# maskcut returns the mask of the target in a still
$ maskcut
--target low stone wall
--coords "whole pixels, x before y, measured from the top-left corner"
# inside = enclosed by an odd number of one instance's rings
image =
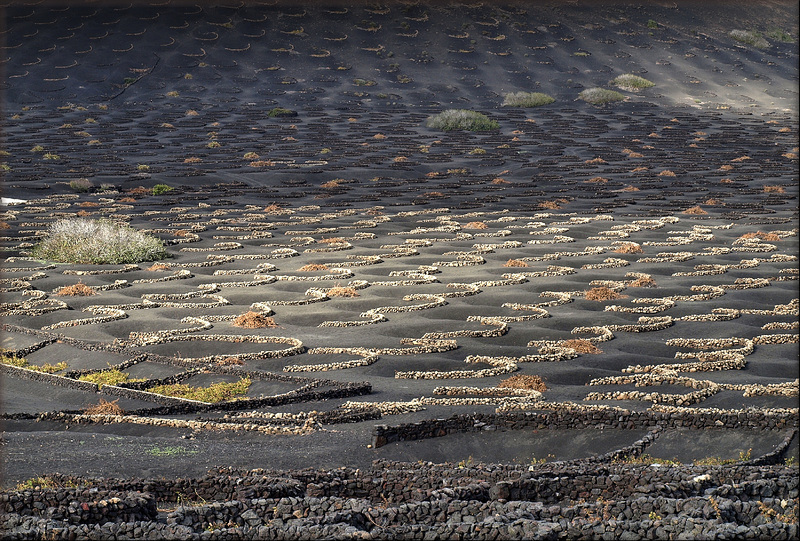
[[[392,442],[430,438],[458,432],[473,432],[485,430],[517,430],[550,428],[559,429],[592,428],[631,429],[651,428],[657,426],[664,428],[721,428],[774,429],[797,428],[800,423],[796,415],[771,415],[767,412],[754,410],[743,413],[730,413],[723,410],[695,412],[690,410],[663,412],[649,410],[640,412],[615,409],[588,409],[584,410],[544,412],[519,412],[503,414],[468,414],[455,415],[445,419],[434,419],[391,426],[378,424],[373,430],[371,445],[377,448]]]

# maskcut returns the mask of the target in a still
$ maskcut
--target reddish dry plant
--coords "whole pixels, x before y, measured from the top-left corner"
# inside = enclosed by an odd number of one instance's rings
[[[77,216],[84,217],[91,216],[93,213],[83,210],[81,210],[76,213]]]
[[[639,166],[635,168],[630,171],[634,173],[648,171],[648,168],[643,166]]]
[[[169,266],[162,263],[154,263],[154,264],[147,268],[146,270],[151,272],[156,271],[161,271],[170,270]]]
[[[249,311],[248,312],[234,319],[232,325],[237,327],[246,328],[273,328],[278,327],[273,318],[265,316],[257,312]]]
[[[625,285],[632,288],[643,287],[657,287],[656,281],[650,276],[640,277],[633,281]]]
[[[781,237],[775,233],[758,231],[754,233],[753,232],[744,234],[738,238],[745,239],[757,238],[759,239],[773,242],[781,240]]]
[[[339,186],[340,185],[340,181],[336,180],[332,180],[321,184],[321,188],[330,189],[335,188]]]
[[[559,342],[559,346],[562,347],[574,349],[577,353],[584,354],[599,354],[603,352],[587,339],[570,339]]]
[[[547,388],[545,384],[539,376],[534,376],[518,374],[501,381],[498,385],[498,387],[505,388],[530,390],[534,390],[539,392],[543,392],[547,390]]]
[[[381,140],[386,139],[386,136],[384,134],[378,133],[374,135],[373,138],[377,140]]]
[[[128,190],[127,193],[133,195],[147,195],[151,193],[151,191],[146,188],[142,186],[138,186],[138,187]]]
[[[685,214],[696,215],[703,215],[708,214],[707,212],[698,205],[695,206],[691,207],[682,212]]]
[[[70,286],[66,286],[59,289],[56,295],[61,296],[89,296],[97,294],[97,292],[88,286],[79,281],[78,283]]]
[[[179,229],[174,231],[173,234],[174,235],[178,237],[186,237],[190,232],[186,230]]]
[[[561,204],[568,202],[563,199],[559,199],[554,201],[544,201],[539,203],[539,207],[544,209],[553,210],[557,210],[562,208]]]
[[[616,253],[626,254],[643,253],[643,250],[640,245],[633,243],[624,243],[617,247],[614,251]]]
[[[719,199],[711,198],[709,198],[703,202],[704,204],[714,206],[718,206],[723,205],[723,201]]]
[[[276,215],[281,215],[289,212],[278,205],[279,204],[272,203],[264,208],[263,212],[267,214]]]
[[[728,184],[733,183],[733,180],[730,178],[722,178],[720,181],[720,183]]]
[[[625,148],[621,151],[625,154],[629,156],[627,157],[634,158],[639,158],[643,157],[643,154],[634,151],[628,148]]]
[[[608,182],[609,179],[603,177],[597,176],[584,181],[586,183],[600,183],[604,184]]]
[[[720,172],[721,171],[729,171],[733,170],[733,166],[729,165],[730,164],[726,164],[719,167]]]
[[[198,157],[189,157],[185,159],[184,159],[183,163],[187,164],[200,163],[202,162],[202,159]]]
[[[328,265],[324,264],[315,264],[311,263],[313,264],[309,264],[302,266],[297,270],[301,272],[320,271],[327,270],[329,269]]]
[[[251,167],[262,167],[273,166],[275,162],[268,160],[253,160],[255,161],[251,161],[248,165]]]
[[[601,287],[596,287],[589,290],[585,293],[586,300],[599,301],[615,300],[618,299],[625,298],[626,296],[620,294],[605,286],[599,286]]]
[[[114,400],[110,402],[101,398],[98,404],[85,407],[82,411],[87,415],[124,415],[124,411],[117,403],[119,399]]]
[[[487,229],[488,225],[484,222],[480,221],[474,221],[468,223],[463,226],[464,229]]]
[[[492,180],[492,184],[496,185],[507,184],[511,184],[511,182],[505,179],[499,177]]]
[[[79,204],[78,206],[83,207],[96,207],[100,206],[99,203],[95,202],[87,201]]]
[[[639,191],[641,190],[637,187],[630,185],[629,185],[624,188],[620,191],[628,192],[632,192]]]
[[[502,266],[507,267],[528,267],[529,265],[524,261],[516,259],[510,259]]]
[[[785,190],[783,186],[773,185],[775,186],[765,186],[764,188],[764,192],[767,193],[785,193]]]
[[[789,159],[795,159],[799,156],[797,155],[799,154],[789,152],[781,154],[782,157]]]
[[[732,159],[731,162],[734,163],[742,162],[746,160],[750,160],[751,159],[749,156],[745,155],[738,158]]]
[[[658,175],[658,176],[671,177],[675,177],[676,175],[673,171],[669,170],[662,170]]]
[[[9,229],[10,227],[10,226],[7,222],[3,221],[0,221],[0,229]]]
[[[344,238],[338,237],[332,237],[330,238],[323,238],[317,241],[318,243],[325,244],[337,244],[345,242]]]
[[[591,165],[598,164],[607,164],[606,160],[602,159],[601,157],[597,157],[593,159],[585,160],[584,164],[593,164]]]
[[[135,203],[136,201],[137,200],[131,197],[122,197],[117,200],[118,203]]]
[[[341,286],[338,285],[334,287],[327,290],[326,293],[328,297],[343,297],[347,298],[358,297],[359,295],[355,288],[351,287]]]

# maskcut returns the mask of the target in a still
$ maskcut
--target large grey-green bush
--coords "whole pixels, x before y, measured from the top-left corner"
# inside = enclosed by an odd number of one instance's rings
[[[125,224],[107,220],[96,220],[84,218],[68,218],[56,221],[51,225],[45,238],[33,248],[32,255],[36,258],[65,263],[98,264],[120,264],[159,260],[168,256],[161,240],[136,230]]]
[[[624,100],[625,96],[618,92],[612,90],[596,87],[587,89],[581,92],[578,97],[587,102],[596,105],[601,105],[613,102]]]
[[[426,126],[430,128],[446,131],[459,130],[478,131],[499,129],[499,124],[485,115],[475,111],[460,109],[449,109],[427,119]]]
[[[554,102],[554,98],[544,93],[532,92],[516,92],[508,93],[504,96],[504,100],[501,106],[514,107],[536,107],[550,104]]]

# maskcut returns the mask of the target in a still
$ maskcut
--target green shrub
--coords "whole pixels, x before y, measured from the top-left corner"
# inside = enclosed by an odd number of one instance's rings
[[[544,93],[532,92],[513,92],[505,94],[502,106],[515,107],[537,107],[550,104],[554,102],[554,98]]]
[[[67,368],[67,363],[63,361],[54,365],[47,363],[43,365],[32,365],[26,359],[6,353],[0,353],[0,364],[5,364],[7,365],[50,374],[63,370]]]
[[[293,117],[297,116],[297,112],[292,110],[280,107],[275,107],[268,112],[268,118],[285,117]]]
[[[768,48],[769,44],[759,32],[750,30],[742,30],[736,29],[729,32],[730,37],[737,41],[751,45],[758,48]]]
[[[60,219],[50,226],[47,237],[33,248],[32,255],[36,258],[65,263],[100,264],[122,264],[156,260],[166,258],[167,254],[160,240],[137,231],[127,225],[107,220],[96,220],[81,218]]]
[[[657,29],[659,25],[658,24],[655,20],[650,19],[647,23],[647,27],[650,29]]]
[[[579,94],[578,98],[595,105],[601,105],[613,102],[624,100],[624,95],[618,92],[612,90],[596,87],[594,88],[586,89]]]
[[[163,385],[150,388],[148,391],[159,394],[211,403],[229,400],[242,396],[246,394],[251,384],[251,380],[247,378],[243,378],[238,381],[233,383],[217,383],[213,384],[208,387],[193,387],[186,384],[179,384]]]
[[[781,29],[776,28],[769,31],[766,35],[771,39],[782,42],[787,43],[791,43],[795,41],[793,37],[788,33]]]
[[[92,189],[93,183],[89,180],[85,178],[78,178],[80,179],[75,179],[69,182],[70,188],[77,192],[83,193],[88,192]]]
[[[129,374],[121,371],[117,368],[112,368],[110,369],[84,375],[79,377],[78,380],[91,382],[97,384],[102,387],[102,385],[116,385],[123,382],[131,382],[144,381],[144,379],[131,379]]]
[[[173,188],[166,184],[156,184],[151,190],[152,195],[157,196],[163,195],[173,190]]]
[[[469,110],[457,109],[449,109],[427,119],[426,126],[433,129],[437,129],[445,131],[460,130],[478,131],[499,129],[499,124],[485,115],[481,113]]]
[[[611,81],[611,84],[625,90],[630,90],[630,91],[653,87],[655,84],[648,80],[633,74],[624,74],[617,77]]]

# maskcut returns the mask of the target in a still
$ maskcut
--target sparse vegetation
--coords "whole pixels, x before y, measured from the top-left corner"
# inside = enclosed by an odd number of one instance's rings
[[[600,301],[614,300],[617,299],[624,298],[624,295],[622,295],[605,286],[601,286],[590,289],[586,292],[585,297],[587,300]]]
[[[796,40],[790,34],[779,28],[774,28],[767,32],[767,37],[774,40],[786,43],[792,43]]]
[[[324,264],[308,264],[299,268],[298,271],[304,272],[317,271],[327,270],[329,269],[328,265]]]
[[[507,267],[528,267],[529,265],[524,261],[516,259],[510,259],[502,266]]]
[[[83,375],[78,378],[79,380],[94,383],[101,387],[104,385],[116,385],[125,382],[131,382],[144,381],[144,379],[131,379],[129,374],[121,371],[117,368],[110,368],[110,369]]]
[[[532,92],[514,92],[505,94],[502,106],[507,107],[520,107],[524,108],[531,107],[537,107],[550,104],[554,102],[554,98],[544,93]]]
[[[79,283],[60,288],[56,294],[58,296],[91,296],[97,294],[95,290],[86,285],[81,282],[77,282]]]
[[[624,90],[633,91],[652,87],[656,85],[649,80],[633,74],[624,74],[617,77],[611,81],[611,84]]]
[[[474,222],[469,222],[462,227],[465,229],[487,229],[488,225],[484,222],[480,221],[472,221]]]
[[[89,180],[85,178],[78,178],[80,179],[75,179],[69,182],[70,188],[77,192],[81,193],[85,193],[90,191],[93,187],[93,183]]]
[[[157,196],[163,195],[172,191],[173,188],[166,184],[156,184],[151,190],[152,195]]]
[[[729,32],[729,36],[733,39],[739,42],[748,44],[758,48],[769,48],[769,42],[760,34],[762,33],[752,30],[748,30],[734,29]]]
[[[697,205],[686,209],[687,210],[683,211],[684,214],[697,215],[704,215],[709,213],[703,209],[698,205]]]
[[[341,286],[337,285],[327,290],[326,293],[329,297],[341,297],[350,298],[359,296],[359,294],[355,288],[351,287]]]
[[[82,412],[87,415],[124,415],[124,410],[117,404],[119,399],[116,399],[110,402],[101,398],[98,404],[85,407]]]
[[[594,105],[603,105],[624,100],[625,96],[618,92],[612,90],[596,87],[590,88],[583,91],[579,94],[578,98]]]
[[[460,109],[449,109],[429,118],[426,122],[426,126],[430,128],[446,131],[460,130],[475,131],[495,130],[499,128],[498,122],[491,119],[485,115],[475,111]]]
[[[35,365],[31,364],[25,359],[3,351],[0,355],[0,364],[5,364],[7,365],[45,373],[54,373],[63,370],[67,368],[67,363],[62,361],[54,365],[48,363],[41,365]]]
[[[278,326],[272,317],[265,316],[259,312],[249,311],[234,319],[232,325],[237,327],[248,328],[274,328]]]
[[[157,394],[211,403],[235,399],[246,394],[251,384],[250,378],[241,378],[238,382],[226,383],[222,382],[213,384],[207,387],[193,387],[187,384],[178,384],[162,385],[153,387],[147,390]]]
[[[108,264],[136,263],[144,261],[152,261],[166,258],[167,254],[160,240],[137,231],[127,225],[107,220],[97,220],[81,218],[59,220],[51,225],[46,238],[33,248],[32,254],[35,258],[65,263]]]
[[[559,343],[559,346],[574,349],[577,353],[586,354],[599,354],[603,352],[587,339],[569,339],[571,340],[566,340]]]
[[[617,247],[613,252],[627,254],[641,253],[644,251],[639,244],[633,243],[624,243]]]
[[[293,117],[297,116],[297,112],[292,110],[280,107],[275,107],[269,111],[267,115],[269,118],[286,117]]]
[[[536,376],[517,374],[501,381],[497,387],[518,389],[533,390],[543,392],[547,390],[546,384],[543,381],[540,376]]]
[[[734,464],[738,462],[742,462],[749,461],[751,458],[752,449],[748,449],[747,451],[740,451],[738,459],[736,458],[726,459],[716,456],[712,456],[699,459],[693,461],[693,465],[712,466]]]

